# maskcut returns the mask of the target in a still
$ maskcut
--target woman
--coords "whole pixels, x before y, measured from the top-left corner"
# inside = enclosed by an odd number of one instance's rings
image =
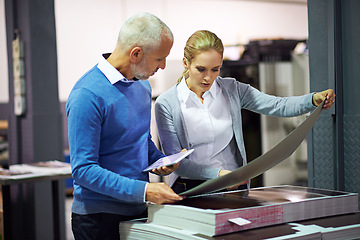
[[[224,48],[221,40],[213,32],[202,30],[194,33],[188,40],[184,49],[183,65],[185,69],[177,84],[166,92],[159,96],[155,105],[156,118],[160,140],[164,151],[166,155],[177,153],[183,148],[196,150],[187,159],[182,161],[177,171],[170,175],[170,185],[177,194],[190,189],[209,179],[216,178],[232,171],[246,164],[246,157],[242,130],[241,109],[245,109],[262,114],[283,117],[291,117],[301,115],[313,110],[325,99],[324,109],[332,108],[335,98],[335,93],[330,89],[322,92],[293,97],[277,97],[265,94],[247,84],[239,82],[232,78],[223,78],[218,76],[222,65]]]

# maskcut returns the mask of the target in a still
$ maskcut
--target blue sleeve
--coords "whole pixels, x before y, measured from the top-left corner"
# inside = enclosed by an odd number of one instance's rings
[[[148,153],[149,165],[150,165],[160,158],[165,157],[165,155],[160,151],[158,149],[152,140],[151,136],[149,133],[148,144]]]
[[[125,177],[104,168],[99,165],[99,152],[101,128],[105,111],[101,105],[101,101],[92,93],[84,89],[79,89],[71,92],[66,106],[66,110],[68,118],[68,129],[70,153],[72,170],[72,174],[75,184],[81,185],[84,191],[89,190],[114,198],[127,202],[133,202],[140,203],[144,202],[144,194],[146,183],[145,181],[136,180]]]

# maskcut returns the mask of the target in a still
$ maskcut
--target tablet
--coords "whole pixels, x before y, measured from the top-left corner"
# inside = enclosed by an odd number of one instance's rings
[[[179,162],[182,160],[194,151],[194,149],[191,149],[189,150],[171,155],[161,158],[154,163],[149,166],[143,170],[143,172],[147,172],[162,166],[170,166]]]

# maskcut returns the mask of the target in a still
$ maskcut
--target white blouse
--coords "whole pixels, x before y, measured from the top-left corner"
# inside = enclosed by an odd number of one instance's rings
[[[217,82],[215,81],[209,90],[203,94],[203,104],[195,93],[190,90],[187,85],[184,78],[177,86],[178,96],[189,139],[190,147],[196,150],[189,156],[189,160],[205,166],[229,170],[233,170],[239,167],[235,158],[235,150],[236,148],[233,139],[232,119],[231,118],[229,104]]]

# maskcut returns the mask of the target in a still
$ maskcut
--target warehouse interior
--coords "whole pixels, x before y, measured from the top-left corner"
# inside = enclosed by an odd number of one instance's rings
[[[178,77],[182,72],[182,61],[183,47],[188,36],[198,29],[207,29],[213,31],[223,40],[225,46],[224,63],[219,75],[235,77],[239,81],[248,83],[266,93],[282,96],[298,95],[333,88],[336,94],[336,101],[333,108],[322,113],[307,138],[289,158],[277,166],[252,180],[251,187],[273,186],[285,184],[360,193],[359,175],[360,107],[353,99],[359,87],[360,67],[360,30],[357,26],[360,21],[360,2],[355,0],[197,0],[174,1],[170,0],[145,1],[115,0],[98,1],[42,0],[0,0],[0,158],[1,166],[6,169],[11,165],[53,160],[69,162],[69,156],[65,104],[70,91],[77,79],[96,63],[102,53],[111,52],[115,45],[118,32],[123,22],[134,13],[144,11],[153,13],[166,22],[173,31],[175,40],[173,48],[167,59],[167,68],[149,79],[153,93],[153,99],[175,84]],[[2,186],[2,206],[6,205],[9,209],[2,209],[1,232],[7,239],[73,239],[70,227],[70,214],[72,182],[70,178],[36,182],[27,181],[21,184]],[[244,135],[248,159],[252,160],[263,154],[284,138],[308,116],[285,119],[267,117],[244,111],[243,116]],[[151,134],[160,148],[157,138],[156,125],[152,118]],[[151,181],[168,181],[152,174]],[[13,50],[16,44],[22,46],[19,55]],[[22,81],[17,81],[17,73]]]

